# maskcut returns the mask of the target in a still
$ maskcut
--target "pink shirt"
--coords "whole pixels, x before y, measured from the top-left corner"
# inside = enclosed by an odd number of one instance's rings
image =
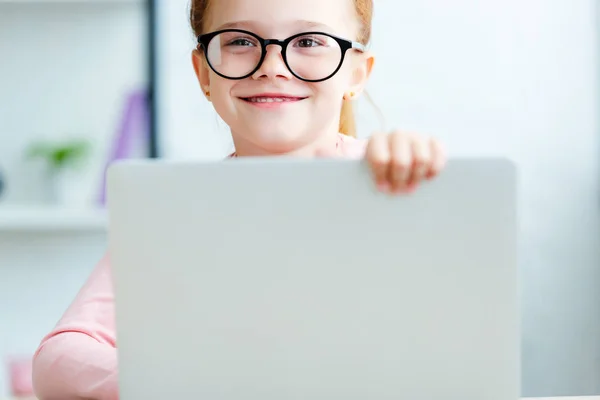
[[[72,303],[54,329],[44,337],[33,358],[33,382],[37,398],[41,400],[59,400],[80,399],[113,400],[119,399],[114,300],[109,256],[107,254],[96,267]],[[338,154],[346,158],[361,158],[364,154],[366,142],[340,135],[337,145]]]

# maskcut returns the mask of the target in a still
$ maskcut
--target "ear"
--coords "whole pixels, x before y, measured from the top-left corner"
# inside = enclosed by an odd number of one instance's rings
[[[373,67],[375,62],[375,58],[373,54],[369,52],[365,52],[356,58],[356,63],[355,63],[352,75],[351,84],[349,90],[352,94],[353,92],[356,97],[363,92],[372,72]]]
[[[192,62],[194,70],[201,88],[204,94],[210,102],[210,73],[209,68],[204,59],[203,53],[196,48],[192,53]]]

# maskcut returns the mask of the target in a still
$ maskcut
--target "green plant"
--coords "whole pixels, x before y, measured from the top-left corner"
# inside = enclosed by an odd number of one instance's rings
[[[81,164],[86,159],[90,152],[91,145],[88,141],[80,139],[74,139],[62,141],[40,141],[32,143],[26,150],[26,159],[42,159],[47,165],[51,172],[57,172],[69,168],[74,168]]]

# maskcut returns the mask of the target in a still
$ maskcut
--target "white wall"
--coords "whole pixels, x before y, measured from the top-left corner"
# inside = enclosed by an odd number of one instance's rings
[[[228,129],[212,108],[203,98],[191,64],[191,52],[197,44],[190,27],[188,10],[189,0],[158,0],[157,5],[158,17],[157,38],[158,46],[156,102],[159,110],[157,117],[160,154],[164,157],[217,159],[226,155],[232,146]]]
[[[97,1],[93,2],[46,2],[0,3],[0,103],[0,168],[8,174],[7,190],[2,201],[30,202],[39,200],[40,175],[22,160],[23,149],[33,139],[85,136],[94,142],[94,155],[86,174],[87,187],[82,187],[93,197],[98,190],[103,165],[106,160],[109,145],[118,128],[128,92],[145,87],[146,54],[144,2]]]
[[[32,355],[41,340],[54,326],[68,306],[104,252],[106,245],[106,238],[103,232],[52,232],[32,234],[28,233],[0,233],[0,398],[9,395],[8,373],[5,363],[8,357]]]
[[[39,169],[23,161],[22,151],[32,138],[80,135],[88,137],[96,145],[93,159],[80,185],[80,190],[84,191],[93,199],[98,190],[109,145],[118,127],[128,91],[144,87],[146,66],[145,7],[144,2],[56,2],[4,3],[0,2],[0,168],[7,176],[7,193],[0,200],[0,211],[6,203],[33,204],[42,201],[42,176]],[[41,339],[56,323],[104,251],[107,239],[101,230],[82,232],[15,232],[0,230],[0,399],[9,392],[4,362],[6,357],[17,354],[32,354]]]
[[[379,57],[369,91],[386,118],[386,126],[435,135],[445,142],[451,155],[505,155],[516,161],[520,169],[521,260],[523,295],[523,395],[600,394],[600,263],[598,133],[597,36],[595,1],[591,0],[517,0],[489,1],[461,0],[376,0],[373,49]],[[178,158],[201,157],[217,158],[225,154],[228,142],[227,131],[203,97],[194,78],[189,55],[194,43],[186,21],[187,0],[163,0],[159,37],[162,51],[159,99],[161,144],[165,156]],[[360,102],[359,126],[364,137],[380,127],[376,115],[366,102]]]

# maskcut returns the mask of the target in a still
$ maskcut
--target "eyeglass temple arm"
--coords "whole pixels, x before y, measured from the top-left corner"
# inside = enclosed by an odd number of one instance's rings
[[[352,48],[355,49],[360,50],[358,51],[365,52],[366,50],[366,46],[361,43],[353,41],[352,44]]]

